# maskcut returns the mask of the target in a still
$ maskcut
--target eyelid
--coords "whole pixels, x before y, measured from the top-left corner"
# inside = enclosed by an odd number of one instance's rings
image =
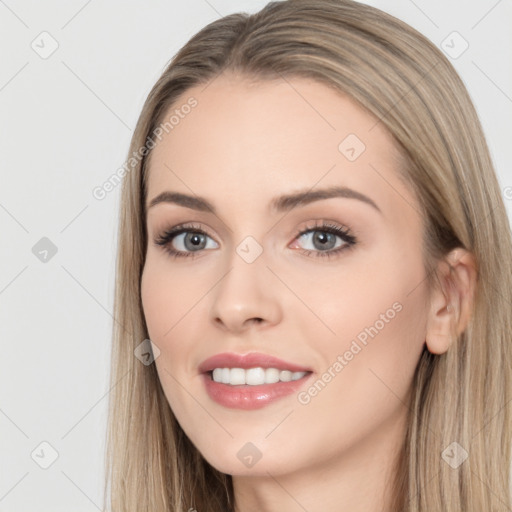
[[[216,240],[214,236],[209,233],[208,230],[199,225],[195,225],[192,223],[186,223],[181,223],[169,228],[165,228],[157,232],[158,234],[154,238],[154,243],[158,245],[164,246],[168,243],[171,243],[176,237],[185,232],[197,232],[205,235],[215,241],[215,243],[220,244]],[[166,239],[171,238],[168,240]]]

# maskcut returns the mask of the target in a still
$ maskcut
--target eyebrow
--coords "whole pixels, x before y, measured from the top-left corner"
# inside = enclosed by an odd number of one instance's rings
[[[375,202],[367,196],[359,192],[349,188],[340,186],[331,186],[333,187],[315,190],[306,190],[274,198],[270,204],[271,210],[277,213],[289,211],[295,208],[320,200],[338,197],[339,198],[346,198],[359,200],[369,205],[382,214],[382,212]],[[170,203],[197,210],[217,214],[216,210],[212,203],[206,199],[198,196],[194,196],[176,192],[164,191],[150,201],[148,209],[160,203]]]

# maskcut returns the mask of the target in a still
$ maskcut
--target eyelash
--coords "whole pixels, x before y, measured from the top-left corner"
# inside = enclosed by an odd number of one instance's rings
[[[298,239],[303,235],[308,233],[317,231],[337,235],[346,243],[334,250],[326,251],[315,251],[304,249],[297,249],[303,254],[308,256],[313,252],[315,257],[326,258],[331,258],[337,256],[343,251],[352,249],[358,240],[353,236],[348,228],[342,227],[334,224],[322,223],[307,228],[298,233],[294,240]],[[171,229],[165,230],[155,239],[155,244],[163,247],[166,252],[173,258],[188,257],[195,257],[200,251],[188,251],[190,252],[178,251],[171,248],[171,243],[175,237],[183,233],[193,233],[206,235],[211,238],[206,232],[197,226],[185,224],[180,224]]]

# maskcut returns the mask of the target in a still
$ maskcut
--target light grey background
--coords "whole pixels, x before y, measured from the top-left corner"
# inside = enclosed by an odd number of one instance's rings
[[[47,2],[0,0],[0,144],[1,166],[0,209],[1,240],[0,245],[0,511],[99,511],[102,499],[104,437],[109,387],[108,381],[119,187],[100,201],[91,192],[124,164],[130,138],[145,97],[175,52],[199,29],[222,15],[238,11],[255,12],[265,5],[266,1],[203,0],[134,2],[85,0]],[[508,0],[455,1],[451,0],[384,0],[367,2],[408,22],[440,46],[445,39],[452,53],[461,51],[464,41],[451,33],[458,32],[470,47],[452,62],[466,83],[483,123],[511,218],[512,210],[511,134],[512,130],[512,3]],[[41,262],[31,249],[45,236],[57,247],[57,253]],[[52,460],[52,448],[39,444],[47,441],[59,456],[47,470],[39,466]],[[54,40],[59,46],[47,59],[40,55],[50,51]]]

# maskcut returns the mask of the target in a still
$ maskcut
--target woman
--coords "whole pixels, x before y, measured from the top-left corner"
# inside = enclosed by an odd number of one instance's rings
[[[455,511],[510,510],[511,407],[512,247],[507,216],[481,126],[463,83],[442,53],[411,27],[374,8],[347,0],[293,0],[271,3],[254,15],[234,14],[215,21],[199,32],[179,51],[152,90],[144,106],[132,140],[122,195],[119,238],[107,469],[114,511],[267,511],[276,510]]]

